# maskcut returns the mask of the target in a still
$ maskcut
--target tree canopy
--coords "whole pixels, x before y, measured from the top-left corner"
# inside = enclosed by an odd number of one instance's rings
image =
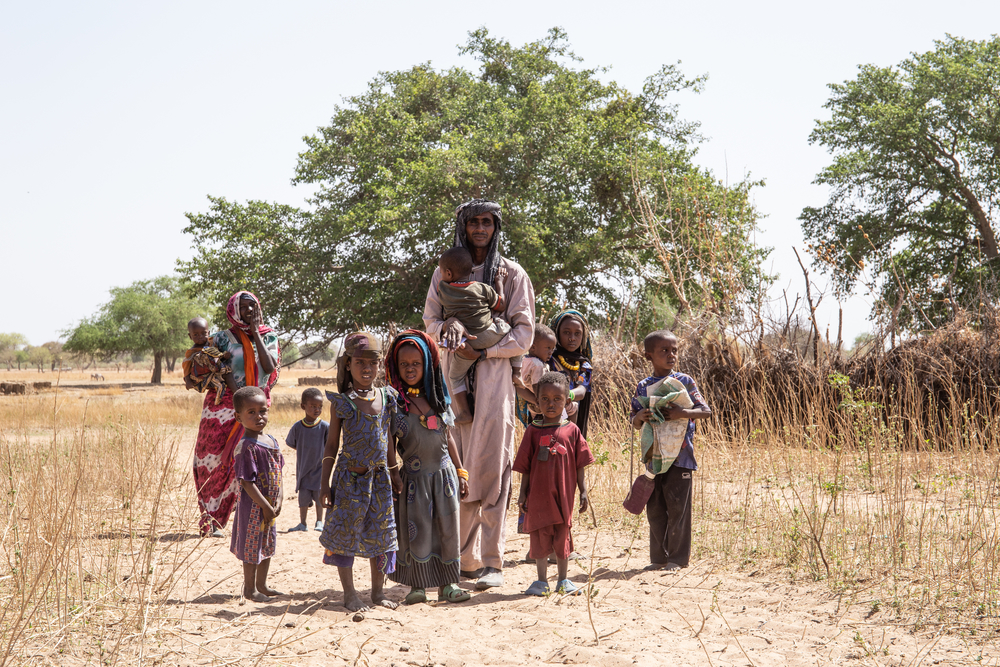
[[[834,161],[819,173],[815,182],[832,187],[829,203],[819,208],[805,208],[799,220],[819,262],[841,293],[850,292],[859,281],[872,282],[881,296],[875,314],[888,310],[897,314],[901,322],[917,329],[937,326],[955,305],[977,303],[982,295],[994,295],[998,247],[995,228],[1000,190],[1000,38],[977,42],[949,36],[928,53],[914,54],[896,67],[861,66],[857,79],[830,86],[832,94],[825,106],[831,111],[831,119],[817,122],[809,141],[828,147]]]
[[[154,361],[151,383],[160,383],[164,358],[177,358],[191,345],[187,335],[187,323],[192,318],[206,315],[211,311],[204,303],[190,296],[176,277],[163,276],[149,281],[138,281],[127,287],[110,289],[111,298],[94,317],[85,319],[67,333],[68,338],[62,349],[68,352],[80,353],[106,360],[122,353],[137,354],[153,353]]]
[[[457,68],[440,71],[425,63],[406,70],[379,73],[364,92],[336,108],[329,124],[305,139],[306,148],[299,156],[294,182],[317,187],[308,210],[255,200],[242,204],[211,196],[209,212],[188,215],[196,256],[179,270],[220,302],[235,289],[249,289],[260,296],[265,314],[288,336],[332,338],[359,325],[419,325],[424,298],[438,255],[453,244],[455,206],[472,197],[491,197],[503,206],[502,252],[526,268],[540,304],[566,300],[585,311],[608,311],[618,306],[631,285],[646,285],[645,277],[662,274],[662,264],[640,218],[638,196],[662,201],[671,189],[690,191],[692,181],[713,192],[728,189],[692,164],[698,124],[681,120],[670,98],[680,91],[700,91],[703,78],[687,78],[673,65],[665,66],[648,78],[639,93],[600,79],[605,70],[581,68],[562,31],[554,28],[546,38],[517,48],[482,29],[472,32],[462,52],[479,62],[478,72]],[[746,188],[733,188],[732,198],[746,200]]]

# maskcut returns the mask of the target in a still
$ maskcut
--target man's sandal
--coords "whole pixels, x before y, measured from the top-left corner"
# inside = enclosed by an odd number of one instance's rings
[[[462,589],[457,584],[451,583],[439,588],[439,601],[442,600],[452,603],[464,602],[471,599],[471,595],[466,591]]]
[[[425,589],[421,588],[412,588],[410,592],[404,599],[404,604],[409,605],[428,602]]]

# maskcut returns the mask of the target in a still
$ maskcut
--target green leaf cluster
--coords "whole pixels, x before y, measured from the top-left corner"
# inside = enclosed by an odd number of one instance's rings
[[[881,298],[874,312],[896,311],[902,322],[918,329],[937,325],[951,315],[952,304],[977,304],[982,297],[995,295],[995,266],[998,254],[995,226],[1000,192],[1000,38],[978,41],[948,37],[931,51],[913,55],[895,67],[862,66],[856,79],[829,86],[833,93],[826,105],[832,117],[817,124],[809,140],[829,148],[834,161],[817,175],[816,182],[833,188],[827,205],[803,210],[800,220],[819,267],[827,271],[841,294],[852,292],[858,282],[870,282]]]
[[[330,123],[305,139],[293,182],[316,187],[309,211],[256,200],[240,204],[213,197],[208,213],[188,214],[196,257],[179,265],[182,273],[220,301],[237,289],[249,289],[260,296],[266,316],[275,320],[284,335],[330,339],[357,326],[420,325],[424,298],[439,254],[453,243],[455,206],[475,196],[496,199],[503,208],[502,252],[526,268],[540,305],[566,301],[587,312],[610,312],[630,289],[657,271],[658,259],[639,215],[635,183],[641,182],[644,196],[662,196],[683,177],[706,180],[692,162],[698,124],[681,120],[669,98],[682,90],[700,91],[704,78],[686,79],[674,65],[665,66],[648,78],[638,94],[600,79],[605,70],[581,68],[562,30],[552,29],[544,39],[517,48],[482,29],[472,32],[461,52],[475,59],[479,70],[436,70],[428,62],[406,70],[379,73],[363,92],[336,109]]]

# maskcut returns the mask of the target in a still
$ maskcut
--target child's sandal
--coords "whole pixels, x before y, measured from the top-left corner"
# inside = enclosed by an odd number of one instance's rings
[[[404,599],[404,604],[409,605],[428,602],[425,589],[421,588],[412,588],[410,592]]]
[[[468,592],[463,590],[456,584],[452,583],[444,586],[439,589],[439,599],[442,600],[453,603],[463,602],[468,600],[472,597]]]

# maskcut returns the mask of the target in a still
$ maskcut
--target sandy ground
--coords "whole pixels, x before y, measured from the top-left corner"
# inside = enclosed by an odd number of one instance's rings
[[[764,570],[739,575],[708,559],[674,574],[641,570],[649,562],[645,523],[636,530],[593,527],[590,520],[578,520],[574,530],[577,550],[589,557],[571,565],[570,578],[583,587],[591,581],[591,598],[554,595],[541,599],[522,595],[535,576],[535,565],[523,562],[529,539],[515,533],[515,513],[508,522],[504,587],[484,592],[474,592],[472,580],[461,583],[474,597],[464,604],[435,603],[369,611],[359,621],[344,608],[336,569],[321,564],[317,532],[284,533],[299,521],[295,493],[286,493],[285,507],[278,521],[279,537],[270,580],[284,595],[262,605],[240,599],[241,567],[228,551],[229,540],[205,540],[197,546],[197,564],[175,589],[173,620],[158,636],[174,653],[162,656],[165,664],[221,665],[240,657],[252,664],[323,665],[459,665],[590,664],[612,667],[631,665],[817,665],[850,663],[882,665],[1000,664],[997,647],[970,644],[957,634],[943,634],[936,626],[913,633],[912,625],[898,624],[861,606],[849,607],[822,585],[789,584],[785,572]],[[364,595],[370,588],[368,564],[355,567],[355,584]],[[387,583],[387,596],[400,603],[409,588]],[[286,449],[286,484],[294,478],[295,454]]]
[[[590,590],[590,596],[533,598],[522,593],[535,577],[535,565],[523,562],[529,539],[515,532],[516,512],[509,518],[504,587],[484,592],[474,592],[472,580],[461,583],[474,597],[461,604],[435,603],[367,611],[361,619],[344,609],[336,569],[322,564],[317,531],[285,533],[299,521],[294,491],[295,453],[285,448],[285,505],[278,522],[278,543],[269,581],[284,594],[265,604],[241,599],[242,567],[229,552],[229,538],[200,540],[194,530],[172,534],[177,543],[163,546],[174,553],[191,553],[165,604],[153,613],[140,652],[118,664],[207,665],[466,665],[589,664],[611,667],[630,665],[814,665],[837,664],[894,665],[1000,665],[1000,653],[995,642],[971,642],[952,626],[923,625],[919,628],[863,605],[850,606],[821,583],[789,583],[788,573],[778,569],[738,573],[732,565],[705,558],[676,573],[646,572],[641,568],[649,562],[645,521],[634,528],[592,525],[589,518],[579,519],[574,529],[576,548],[588,558],[571,564],[570,578]],[[49,658],[48,664],[99,664],[93,655],[72,651]],[[183,465],[189,465],[195,428],[180,431]],[[370,589],[367,563],[355,568],[355,584],[364,596]],[[387,596],[400,603],[409,588],[387,582]],[[287,394],[286,403],[300,391],[289,376],[277,394]],[[277,422],[267,430],[282,440],[289,424]]]

